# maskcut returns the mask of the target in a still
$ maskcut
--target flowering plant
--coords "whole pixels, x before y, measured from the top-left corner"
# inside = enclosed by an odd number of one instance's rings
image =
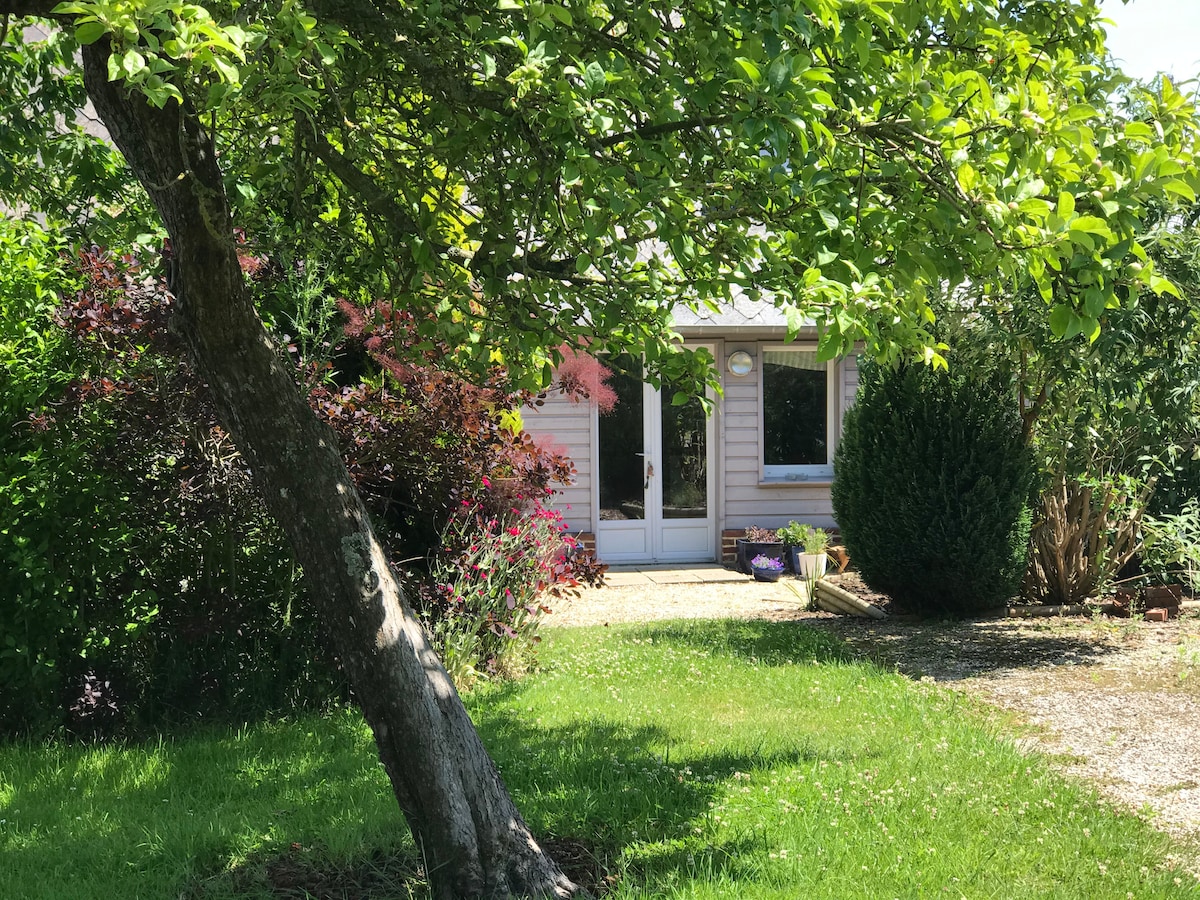
[[[436,596],[426,612],[428,626],[448,671],[463,688],[482,676],[513,673],[527,666],[534,645],[540,640],[536,633],[541,616],[550,611],[542,601],[575,593],[581,583],[598,584],[604,569],[568,534],[561,514],[533,498],[501,515],[489,515],[486,505],[464,499],[442,534],[442,544],[433,561],[431,573]]]
[[[783,571],[783,563],[781,559],[766,556],[760,554],[752,559],[749,564],[754,568],[761,569],[765,569],[777,572]]]

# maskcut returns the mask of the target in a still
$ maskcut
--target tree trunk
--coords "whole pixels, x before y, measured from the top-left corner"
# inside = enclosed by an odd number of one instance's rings
[[[86,88],[111,136],[158,208],[170,237],[177,324],[215,398],[220,419],[252,469],[255,481],[302,563],[309,592],[328,626],[374,738],[400,807],[414,835],[436,898],[571,896],[578,890],[534,841],[388,565],[364,507],[340,457],[334,435],[310,410],[253,309],[238,261],[229,207],[212,141],[191,109],[171,103],[161,110],[107,78],[108,43],[104,40],[83,49]]]

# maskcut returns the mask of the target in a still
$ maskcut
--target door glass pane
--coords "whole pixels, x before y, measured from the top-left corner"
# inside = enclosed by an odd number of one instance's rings
[[[662,463],[663,518],[668,519],[707,518],[707,422],[705,412],[698,398],[692,398],[683,406],[672,405],[673,387],[665,384],[661,396],[663,448]]]
[[[643,390],[641,361],[625,354],[606,363],[613,373],[608,382],[617,394],[617,401],[611,412],[599,415],[599,456],[598,465],[600,516],[602,520],[645,519],[644,486],[645,480]]]

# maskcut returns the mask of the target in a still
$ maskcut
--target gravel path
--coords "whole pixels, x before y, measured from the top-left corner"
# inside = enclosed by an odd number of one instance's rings
[[[1091,780],[1103,795],[1149,818],[1155,824],[1200,849],[1200,620],[1192,615],[1161,625],[1121,620],[1076,618],[1031,620],[998,618],[952,623],[919,622],[902,616],[879,621],[805,612],[794,580],[765,584],[748,581],[735,583],[628,586],[586,590],[578,599],[559,604],[547,625],[561,627],[666,619],[727,617],[799,620],[834,633],[857,653],[916,678],[933,680],[1015,713],[1032,727],[1022,742],[1056,756],[1068,773]]]

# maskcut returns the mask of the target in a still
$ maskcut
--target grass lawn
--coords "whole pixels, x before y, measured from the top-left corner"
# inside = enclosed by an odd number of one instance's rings
[[[1049,771],[1044,759],[1022,756],[971,701],[846,658],[829,636],[794,623],[693,622],[547,632],[541,672],[521,682],[476,691],[468,705],[535,832],[582,842],[613,897],[842,898],[1135,898],[1200,896],[1197,880],[1173,862],[1190,851]],[[199,733],[172,742],[116,748],[0,746],[0,898],[221,898],[322,896],[421,897],[421,885],[406,881],[416,861],[363,725],[348,713],[320,719]]]

